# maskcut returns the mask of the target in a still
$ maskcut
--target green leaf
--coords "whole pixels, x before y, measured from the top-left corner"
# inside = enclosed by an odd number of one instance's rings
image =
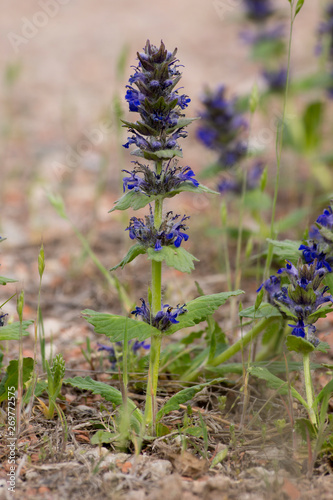
[[[4,277],[0,276],[0,285],[6,285],[8,283],[12,283],[17,282],[17,280]]]
[[[243,363],[227,363],[217,367],[206,367],[204,371],[213,376],[224,376],[230,373],[235,373],[241,375],[243,372]],[[286,374],[286,365],[285,361],[276,361],[272,362],[264,361],[259,362],[255,362],[248,365],[251,367],[262,367],[266,368],[268,365],[270,373],[275,374]],[[303,370],[303,363],[301,362],[288,361],[288,372],[296,371],[298,372]],[[316,363],[311,363],[310,368],[312,370],[320,369],[323,365]]]
[[[252,114],[255,112],[259,102],[259,95],[258,86],[256,82],[255,83],[252,88],[249,101],[249,105],[250,111]]]
[[[289,260],[295,263],[301,255],[301,251],[298,250],[299,246],[300,246],[300,242],[295,241],[291,240],[286,240],[280,241],[267,238],[268,243],[272,244],[274,247],[274,254],[280,258],[284,260]]]
[[[298,0],[298,1],[296,5],[295,13],[294,18],[295,18],[300,11],[303,6],[304,2],[304,0]]]
[[[152,248],[148,248],[147,252],[148,256],[148,259],[153,260],[159,262],[164,261],[168,267],[173,267],[178,270],[182,272],[190,273],[194,268],[193,262],[199,260],[192,255],[183,248],[181,247],[177,248],[173,246],[164,246],[160,251],[156,251]]]
[[[8,396],[8,388],[15,387],[14,393],[18,387],[18,360],[11,360],[6,370],[6,373],[2,379],[0,385],[0,402],[7,400]],[[26,357],[28,358],[23,358],[23,385],[30,379],[34,364],[33,358]]]
[[[140,244],[139,243],[132,246],[127,253],[120,263],[110,269],[110,271],[113,271],[119,268],[119,267],[124,268],[124,266],[134,260],[138,255],[146,253],[146,249]]]
[[[159,410],[156,416],[156,421],[158,421],[165,415],[173,411],[180,409],[180,404],[184,404],[191,400],[194,396],[204,388],[211,385],[220,383],[224,381],[224,378],[221,378],[205,383],[186,388],[180,391],[169,399],[165,405]]]
[[[0,341],[3,340],[19,340],[20,338],[20,322],[14,322],[14,323],[6,325],[2,327],[0,327]],[[32,319],[27,321],[23,321],[22,324],[22,336],[25,336],[29,335],[29,332],[25,330],[33,323]]]
[[[292,351],[303,354],[307,354],[313,351],[315,348],[313,344],[306,340],[301,337],[298,337],[294,335],[288,335],[286,339],[286,346],[289,351]]]
[[[68,384],[79,389],[84,390],[88,390],[95,394],[99,394],[106,400],[111,402],[117,406],[121,406],[123,403],[122,395],[120,391],[111,386],[101,382],[96,381],[87,376],[86,378],[80,377],[68,378],[63,381],[64,384]],[[136,419],[143,423],[143,416],[141,412],[132,400],[128,399],[127,401],[128,409],[132,415],[135,414]]]
[[[68,216],[67,216],[64,202],[61,196],[56,194],[48,193],[47,196],[48,199],[60,217],[64,219],[68,220]]]
[[[115,202],[115,206],[108,212],[112,212],[116,210],[126,210],[129,208],[136,210],[140,209],[151,203],[157,199],[162,200],[165,198],[171,198],[178,194],[182,192],[204,193],[211,194],[219,194],[218,192],[214,191],[203,185],[199,184],[196,188],[191,181],[186,181],[181,184],[178,188],[171,191],[165,194],[161,195],[151,195],[149,196],[141,192],[137,192],[133,190],[126,192],[120,199]]]
[[[266,381],[268,386],[275,390],[282,395],[288,394],[289,390],[287,382],[282,380],[271,373],[270,371],[263,367],[250,367],[249,372],[251,375]],[[290,385],[290,391],[293,397],[295,397],[307,410],[308,405],[299,393]]]
[[[168,135],[177,130],[180,128],[183,128],[187,126],[193,122],[201,118],[195,117],[197,118],[182,118],[178,119],[177,125],[166,130],[166,134],[168,134]]]
[[[254,319],[274,317],[282,318],[281,314],[278,309],[274,306],[268,303],[264,302],[262,302],[258,308],[257,310],[254,305],[242,310],[239,314],[240,317],[246,317]]]
[[[315,399],[314,406],[314,407],[318,407],[319,403],[323,400],[324,397],[329,396],[333,393],[333,378],[331,381],[326,384],[326,385],[320,392]]]
[[[322,136],[321,130],[321,126],[323,121],[323,102],[319,101],[316,101],[309,104],[306,109],[303,115],[303,123],[305,135],[305,143],[307,150],[314,150],[320,145]]]
[[[98,445],[104,444],[108,444],[119,437],[119,434],[111,433],[111,432],[100,429],[92,436],[90,440],[91,444]]]
[[[217,164],[218,163],[215,163],[211,164],[200,172],[200,177],[201,179],[205,179],[214,177],[218,174],[221,173],[222,169],[221,165]]]
[[[161,159],[164,160],[171,159],[175,157],[179,157],[182,158],[182,151],[180,150],[170,150],[172,149],[156,151],[156,152],[143,151],[140,149],[135,149],[129,154],[133,155],[145,158],[145,159],[150,160],[157,161]]]
[[[315,350],[318,351],[325,353],[327,353],[330,349],[331,348],[330,344],[329,344],[325,342],[318,342],[320,343],[316,346]]]
[[[142,341],[152,336],[153,334],[160,335],[160,331],[154,327],[142,321],[138,321],[131,318],[105,313],[101,313],[88,309],[81,312],[88,322],[93,325],[96,333],[106,335],[112,342],[123,341],[125,329],[127,329],[128,340],[136,339]]]
[[[314,323],[319,318],[324,318],[330,313],[333,311],[331,302],[322,306],[316,311],[310,315],[308,317],[308,321],[309,319],[311,323]]]
[[[286,231],[291,228],[295,227],[299,227],[299,225],[305,218],[309,213],[311,207],[306,207],[304,208],[300,208],[289,212],[288,215],[282,218],[277,221],[275,226],[278,233]],[[291,240],[285,240],[289,243]],[[296,244],[298,242],[293,242]]]
[[[333,294],[333,273],[327,273],[324,279],[324,284],[327,286],[329,286],[329,290],[330,294]]]
[[[212,314],[232,296],[237,296],[243,293],[242,289],[230,292],[225,292],[209,295],[201,296],[187,303],[186,306],[187,312],[177,317],[179,323],[172,326],[165,332],[168,335],[184,328],[193,326],[205,320],[208,316]]]
[[[255,211],[260,211],[261,214],[266,210],[270,210],[272,204],[270,196],[264,192],[258,189],[253,190],[246,193],[244,201],[244,205],[247,209]]]

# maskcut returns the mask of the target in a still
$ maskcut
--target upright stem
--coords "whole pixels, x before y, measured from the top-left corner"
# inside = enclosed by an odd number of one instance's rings
[[[217,366],[225,362],[238,352],[245,347],[271,323],[271,318],[266,318],[261,320],[244,336],[228,348],[215,358],[214,358],[210,364],[210,366]]]
[[[308,409],[310,420],[313,425],[317,425],[317,419],[315,411],[313,407],[314,400],[313,393],[313,389],[310,368],[310,354],[308,353],[303,355],[304,378],[305,383],[306,397],[308,405]]]
[[[284,96],[282,119],[280,125],[278,123],[276,141],[276,157],[277,167],[273,202],[270,229],[270,238],[274,239],[275,236],[274,231],[275,216],[279,186],[280,172],[281,158],[283,142],[284,124],[285,120],[287,99],[288,97],[290,64],[291,54],[291,46],[293,29],[294,15],[293,6],[294,2],[290,2],[290,31],[288,49],[287,71],[286,84]],[[268,278],[268,273],[271,263],[273,255],[273,244],[269,243],[264,274],[264,279]]]
[[[146,425],[153,433],[155,432],[154,425],[156,410],[156,397],[157,389],[160,358],[161,342],[162,338],[161,334],[153,334],[151,338],[150,356],[145,411],[145,419]],[[162,309],[162,263],[153,260],[151,270],[151,290],[152,296],[151,311],[154,316]],[[162,220],[163,200],[155,200],[154,217],[155,228],[159,230]],[[162,168],[162,162],[160,161],[155,163],[156,173],[160,175]]]

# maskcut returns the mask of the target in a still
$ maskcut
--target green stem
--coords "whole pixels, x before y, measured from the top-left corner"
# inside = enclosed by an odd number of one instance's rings
[[[161,343],[162,337],[159,333],[158,335],[152,335],[151,339],[150,356],[146,398],[145,417],[145,422],[149,430],[155,433],[154,427],[156,411],[156,396],[158,383]],[[151,291],[152,295],[151,312],[154,316],[162,309],[162,263],[153,260],[151,270]],[[163,200],[155,200],[154,219],[154,224],[156,229],[159,229],[162,221]],[[160,161],[155,164],[156,173],[160,175],[162,167],[162,162]]]
[[[279,186],[281,159],[283,140],[284,126],[286,111],[286,107],[288,95],[289,85],[290,60],[291,58],[291,44],[292,40],[294,16],[293,9],[293,2],[290,2],[290,33],[288,47],[287,72],[286,84],[284,96],[282,119],[281,123],[277,126],[276,145],[276,157],[277,167],[273,202],[270,229],[270,238],[274,239],[275,235],[274,226],[277,201]],[[270,268],[273,255],[273,244],[269,243],[264,274],[264,279],[268,278],[268,272]]]
[[[316,414],[313,407],[314,400],[313,393],[313,389],[310,368],[310,354],[308,353],[303,355],[304,378],[305,383],[306,397],[307,401],[310,420],[313,425],[317,425],[317,421]]]
[[[217,366],[225,362],[238,352],[245,347],[258,335],[271,323],[271,318],[265,318],[260,321],[244,336],[214,359],[210,364],[210,366]]]

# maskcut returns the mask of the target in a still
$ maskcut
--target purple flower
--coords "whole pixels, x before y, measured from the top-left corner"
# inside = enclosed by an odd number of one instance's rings
[[[259,31],[255,31],[255,32],[247,30],[240,33],[240,38],[246,43],[252,45],[256,45],[261,43],[274,42],[278,42],[284,40],[284,26],[280,24],[272,27],[267,28],[263,27]]]
[[[0,313],[0,327],[4,326],[5,324],[6,319],[5,321],[6,316],[8,316],[8,313],[4,314]]]
[[[266,81],[270,90],[275,91],[279,91],[284,90],[287,80],[287,70],[285,67],[281,67],[280,69],[273,71],[264,70],[262,74]]]
[[[303,251],[303,259],[309,264],[316,262],[317,269],[323,268],[330,272],[332,271],[333,263],[333,215],[332,204],[316,219],[316,225],[311,227],[309,234],[309,240],[300,246],[299,249]]]
[[[147,323],[153,326],[163,332],[167,330],[171,325],[179,323],[178,316],[187,312],[185,308],[186,304],[181,305],[177,304],[176,308],[171,307],[167,304],[163,305],[162,309],[154,316],[152,314],[144,299],[141,298],[141,307],[137,306],[132,312],[136,317],[141,316],[142,320]]]
[[[150,214],[146,216],[144,220],[133,216],[130,220],[130,224],[126,230],[128,230],[131,239],[137,239],[140,244],[146,248],[152,248],[156,251],[162,250],[163,246],[168,246],[173,245],[177,248],[180,246],[182,241],[187,241],[189,237],[185,232],[188,228],[184,222],[190,218],[188,216],[184,216],[179,220],[180,215],[175,215],[175,217],[171,211],[167,213],[158,229],[156,228],[151,206],[150,207]]]
[[[142,349],[146,350],[150,349],[150,343],[146,343],[146,341],[141,341],[135,340],[131,347],[132,350],[136,355],[140,349]]]
[[[177,48],[172,52],[166,50],[163,42],[157,48],[147,40],[144,50],[138,54],[138,65],[134,68],[135,72],[129,77],[125,98],[129,105],[129,110],[140,114],[140,119],[136,123],[124,122],[134,136],[130,137],[124,147],[128,148],[130,144],[136,144],[141,151],[152,152],[168,149],[180,149],[177,141],[178,137],[186,137],[186,133],[181,133],[184,127],[180,121],[183,117],[182,111],[188,106],[190,99],[186,94],[179,94],[180,88],[174,89],[181,78],[178,61],[176,57]]]
[[[202,103],[204,108],[200,115],[201,119],[200,124],[197,130],[197,138],[206,146],[218,152],[219,156],[218,162],[222,168],[227,168],[232,166],[243,158],[247,152],[247,145],[245,141],[240,140],[240,136],[248,126],[247,122],[242,115],[237,110],[237,100],[227,100],[225,97],[225,86],[219,86],[215,92],[208,90],[202,99]]]
[[[230,173],[228,177],[223,177],[219,183],[217,187],[218,191],[222,194],[228,192],[232,192],[236,194],[241,194],[242,190],[243,182],[242,175],[233,175]],[[257,188],[263,171],[263,166],[262,162],[257,162],[250,168],[247,174],[246,183],[246,190],[248,191],[253,190]]]
[[[321,54],[322,50],[324,37],[326,37],[328,42],[329,52],[329,56],[332,60],[333,56],[333,3],[327,6],[325,13],[326,19],[320,23],[318,30],[319,41],[316,52]]]
[[[138,162],[134,162],[136,166],[132,172],[126,170],[122,170],[130,175],[123,178],[123,189],[134,190],[146,194],[147,196],[154,195],[161,195],[169,193],[178,188],[184,183],[191,182],[195,187],[199,186],[199,182],[195,179],[195,175],[193,171],[190,167],[179,167],[176,162],[172,168],[171,165],[171,160],[165,167],[163,166],[160,174],[157,174],[149,168],[149,167]]]
[[[271,0],[244,0],[245,7],[247,15],[249,18],[255,21],[260,21],[264,20],[270,16],[274,12],[272,5]]]
[[[329,294],[325,295],[329,291],[329,286],[321,286],[323,280],[326,274],[326,270],[322,268],[318,269],[316,261],[311,264],[303,264],[299,261],[297,267],[288,261],[286,267],[279,270],[278,274],[287,276],[289,284],[284,285],[282,281],[281,277],[272,276],[264,282],[258,290],[259,292],[263,286],[268,294],[268,301],[276,306],[285,317],[297,318],[297,325],[291,325],[294,327],[293,334],[298,336],[302,336],[316,345],[316,340],[314,336],[315,328],[312,324],[316,321],[311,317],[317,310],[320,306],[328,302],[333,302],[333,297]],[[307,335],[304,325],[307,324]]]
[[[306,325],[305,326],[303,320],[299,320],[296,325],[287,324],[292,328],[293,328],[291,334],[292,335],[306,339],[314,345],[316,348],[320,341],[319,340],[315,335],[316,331],[316,327],[312,324]]]

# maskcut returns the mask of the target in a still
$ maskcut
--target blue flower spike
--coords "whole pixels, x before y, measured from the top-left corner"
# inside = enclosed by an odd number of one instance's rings
[[[282,315],[293,319],[297,318],[297,325],[289,325],[293,328],[292,335],[304,338],[316,346],[318,345],[318,340],[315,336],[316,329],[313,324],[317,318],[312,316],[318,309],[322,305],[329,302],[333,303],[333,298],[331,294],[327,294],[329,286],[322,286],[322,282],[328,270],[323,267],[318,268],[316,259],[312,264],[303,264],[300,259],[296,267],[290,261],[286,261],[286,267],[280,269],[277,274],[280,276],[272,276],[261,285],[258,292],[263,288],[266,290],[268,297],[268,302],[279,308]],[[283,279],[284,275],[290,283],[283,284]]]

